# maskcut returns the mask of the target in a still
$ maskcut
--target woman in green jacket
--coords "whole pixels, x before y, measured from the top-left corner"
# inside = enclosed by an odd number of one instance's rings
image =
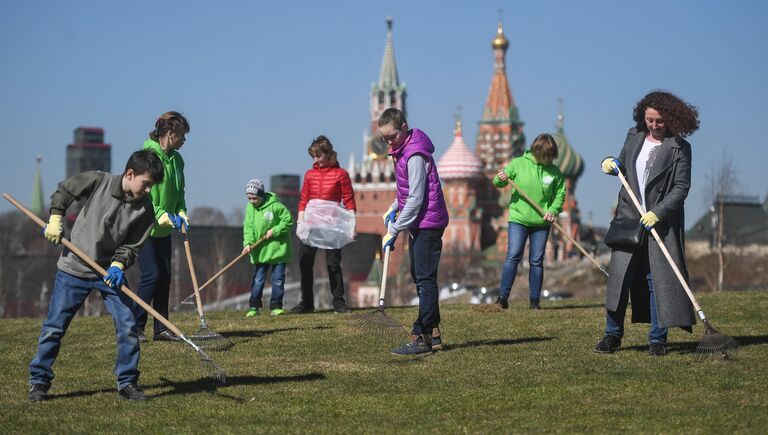
[[[540,309],[540,292],[543,280],[543,258],[551,224],[562,210],[566,194],[564,175],[553,162],[558,155],[556,142],[552,136],[545,133],[538,136],[533,142],[530,149],[521,156],[511,160],[505,168],[499,171],[493,181],[495,187],[506,187],[511,180],[546,212],[543,216],[515,190],[512,191],[509,209],[508,242],[508,252],[506,256],[501,279],[500,293],[496,303],[503,309],[508,308],[508,299],[525,246],[526,241],[530,236],[529,257],[530,268],[529,275],[529,285],[530,289],[529,300],[531,309]]]
[[[262,295],[268,268],[272,267],[271,281],[272,285],[270,304],[271,315],[277,315],[284,314],[283,303],[286,264],[291,260],[292,254],[290,232],[293,222],[292,216],[286,207],[278,201],[277,197],[274,193],[266,192],[262,181],[255,179],[248,182],[246,188],[246,193],[249,203],[246,207],[243,229],[243,253],[250,252],[250,262],[255,266],[249,303],[249,309],[245,317],[253,317],[259,314],[259,309],[262,305]],[[251,245],[264,238],[257,246],[251,249]]]
[[[152,303],[153,308],[168,319],[171,274],[171,259],[172,255],[171,234],[174,230],[180,231],[183,224],[188,228],[189,219],[186,213],[184,167],[184,162],[178,151],[184,144],[186,135],[190,129],[188,121],[179,112],[171,111],[163,114],[156,121],[154,130],[150,132],[149,139],[144,142],[143,149],[152,150],[161,159],[164,169],[164,178],[162,183],[155,184],[150,191],[155,217],[155,223],[147,240],[140,252],[138,260],[141,272],[140,284],[137,293],[145,302]],[[173,334],[155,318],[153,340],[175,341],[180,339]],[[147,321],[147,312],[138,306],[136,316],[136,325],[140,341],[146,342],[144,331]]]

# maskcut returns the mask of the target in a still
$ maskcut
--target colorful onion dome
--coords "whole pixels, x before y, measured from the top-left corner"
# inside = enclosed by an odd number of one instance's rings
[[[483,167],[482,163],[475,153],[464,143],[461,131],[461,122],[457,122],[456,127],[454,140],[448,149],[437,164],[439,173],[441,178],[446,179],[478,178],[483,176]]]

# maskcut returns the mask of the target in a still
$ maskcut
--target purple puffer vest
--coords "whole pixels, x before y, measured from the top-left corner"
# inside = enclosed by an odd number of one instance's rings
[[[437,169],[432,154],[435,148],[428,136],[420,130],[415,128],[409,131],[409,136],[401,147],[390,152],[395,161],[395,165],[398,209],[402,211],[409,193],[407,162],[412,155],[419,154],[427,160],[427,191],[425,197],[425,203],[421,208],[416,218],[409,228],[428,229],[443,229],[447,227],[449,218]]]

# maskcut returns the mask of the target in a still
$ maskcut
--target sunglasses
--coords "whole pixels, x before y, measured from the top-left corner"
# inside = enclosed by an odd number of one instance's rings
[[[383,136],[385,135],[380,136],[380,140],[385,143],[394,142],[400,133],[399,131],[395,133],[391,135]]]

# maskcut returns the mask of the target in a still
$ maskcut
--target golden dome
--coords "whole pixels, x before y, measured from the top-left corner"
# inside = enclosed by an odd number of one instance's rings
[[[492,47],[495,49],[502,49],[506,50],[509,46],[509,42],[503,33],[502,25],[499,23],[496,37],[492,40]]]

